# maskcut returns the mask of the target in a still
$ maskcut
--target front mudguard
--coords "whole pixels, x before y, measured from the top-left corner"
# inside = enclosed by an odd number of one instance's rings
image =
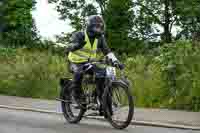
[[[60,87],[63,88],[67,85],[73,80],[69,78],[61,78],[59,81]]]
[[[70,94],[70,88],[72,81],[72,79],[68,78],[61,78],[59,81],[61,91],[60,89],[60,99],[63,99],[63,96],[65,96],[65,94]]]
[[[112,81],[112,86],[114,86],[114,87],[118,85],[119,83],[125,87],[128,88],[130,87],[130,81],[129,81],[126,79],[122,79],[118,80]]]

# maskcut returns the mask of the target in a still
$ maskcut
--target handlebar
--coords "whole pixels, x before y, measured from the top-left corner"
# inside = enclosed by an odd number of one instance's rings
[[[92,59],[88,60],[88,63],[85,63],[89,66],[85,68],[87,69],[80,69],[80,72],[84,73],[85,72],[91,68],[93,64],[94,65],[99,64],[101,65],[104,64],[105,65],[109,65],[117,68],[121,70],[122,70],[126,67],[125,66],[124,64],[120,64],[119,62],[112,62],[108,60],[104,59],[96,60],[98,59]],[[125,73],[124,71],[120,71],[120,75],[119,76],[123,78],[126,78]]]
[[[95,59],[89,59],[88,62],[92,64],[99,64],[110,65],[114,67],[119,68],[121,70],[125,68],[125,65],[118,62],[119,61],[114,62],[104,59],[97,60]]]

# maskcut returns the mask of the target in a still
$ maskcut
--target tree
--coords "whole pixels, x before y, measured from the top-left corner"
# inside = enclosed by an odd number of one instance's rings
[[[66,20],[66,19],[70,20],[70,24],[74,30],[80,30],[82,29],[84,24],[85,18],[86,17],[93,14],[97,14],[97,10],[93,3],[87,3],[86,0],[63,0],[59,1],[55,0],[49,0],[50,3],[56,3],[58,5],[57,8],[56,8],[60,15],[60,19],[62,20]]]
[[[69,38],[73,32],[76,31],[82,30],[84,27],[85,22],[85,18],[90,15],[98,14],[100,12],[96,9],[98,8],[94,5],[100,5],[101,12],[103,12],[105,7],[105,5],[104,0],[94,0],[94,2],[89,2],[91,3],[86,2],[86,0],[63,0],[59,1],[55,0],[48,0],[49,2],[50,3],[55,4],[57,5],[56,9],[60,15],[60,19],[63,20],[68,20],[70,21],[70,25],[74,31],[69,33],[64,33],[60,36],[57,36],[57,42],[67,43],[65,42],[70,40],[69,39]]]
[[[120,50],[127,49],[127,48],[129,41],[129,35],[132,28],[133,23],[132,18],[133,12],[131,9],[133,5],[132,4],[131,0],[94,0],[91,2],[89,2],[85,0],[63,0],[59,1],[55,0],[49,0],[50,3],[55,3],[59,6],[57,6],[57,10],[60,14],[60,19],[66,20],[64,19],[66,19],[70,20],[70,24],[75,31],[81,30],[84,28],[84,24],[85,18],[90,15],[98,14],[102,15],[105,21],[106,25],[106,35],[108,38],[108,43],[111,44],[112,48],[119,48]],[[67,34],[64,34],[67,36],[61,37],[56,37],[60,40],[59,41],[67,39],[71,33]]]
[[[150,39],[154,39],[158,37],[160,37],[163,41],[164,42],[170,42],[172,41],[172,37],[171,30],[172,32],[172,27],[176,18],[175,14],[173,14],[172,9],[172,1],[174,0],[138,0],[134,2],[135,16],[134,23],[135,23],[133,32],[138,33],[134,35],[136,36],[143,39],[143,40]],[[162,27],[163,29],[163,31],[162,34],[158,27]]]
[[[2,31],[3,41],[5,41],[5,44],[8,45],[8,44],[15,45],[27,45],[36,38],[37,34],[36,32],[36,28],[34,25],[34,21],[32,17],[31,11],[34,9],[35,1],[33,0],[25,0],[27,1],[21,0],[13,0],[11,1],[5,1],[3,2],[1,10],[2,16],[1,18],[2,22],[1,22],[4,27]]]
[[[2,33],[5,26],[4,25],[3,15],[4,13],[3,6],[5,2],[5,0],[1,0],[0,3],[0,35]]]
[[[132,6],[132,1],[130,0],[110,0],[107,5],[106,9],[105,10],[105,20],[106,24],[107,36],[108,43],[110,46],[111,47],[119,51],[120,52],[128,51],[128,50],[130,47],[130,40],[129,35],[131,31],[133,24],[133,11],[131,10]]]
[[[174,40],[178,39],[182,36],[191,39],[193,33],[198,31],[199,27],[199,17],[200,15],[199,8],[200,3],[199,0],[192,0],[188,1],[184,0],[134,0],[132,5],[128,6],[129,11],[133,10],[132,21],[133,21],[132,26],[129,26],[131,32],[127,35],[133,39],[137,38],[144,41],[160,41],[169,43]],[[95,0],[91,1],[81,0],[59,0],[61,1],[53,0],[48,0],[52,3],[57,3],[57,10],[60,14],[62,19],[69,19],[74,30],[78,30],[83,29],[84,19],[86,17],[89,15],[99,13],[97,14],[102,14],[105,20],[108,18],[112,18],[115,19],[112,14],[108,15],[106,14],[111,12],[110,6],[114,1],[112,0]],[[172,36],[172,30],[178,27],[182,30],[177,30],[177,36]],[[119,3],[120,7],[124,5],[124,1],[118,2],[120,1],[116,0],[115,3]],[[116,7],[114,12],[120,12],[119,8],[118,10]],[[109,25],[109,21],[105,22]]]
[[[200,7],[200,1],[198,0],[184,1],[186,0],[177,0],[175,7],[176,6],[175,10],[176,8],[176,13],[179,17],[178,25],[180,25],[181,29],[178,34],[176,39],[178,39],[183,36],[187,39],[195,38],[193,37],[200,33],[200,11],[199,13]]]
[[[173,40],[172,31],[173,28],[180,27],[182,30],[178,32],[176,39],[178,39],[183,35],[187,37],[187,38],[191,38],[191,32],[195,31],[193,30],[195,29],[197,30],[199,26],[199,19],[200,1],[198,0],[192,0],[188,1],[184,0],[138,0],[134,1],[135,14],[136,18],[134,20],[134,32],[139,34],[132,34],[135,36],[145,39],[155,39],[156,37],[160,37],[163,42],[167,42],[168,43],[172,41]],[[163,33],[157,28],[160,27],[163,29]]]

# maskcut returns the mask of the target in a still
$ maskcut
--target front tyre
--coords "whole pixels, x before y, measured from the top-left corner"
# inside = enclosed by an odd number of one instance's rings
[[[79,105],[76,103],[72,94],[72,91],[70,87],[72,83],[70,82],[72,81],[67,81],[65,85],[61,85],[60,99],[62,100],[61,102],[61,106],[63,114],[66,120],[70,123],[76,123],[80,122],[80,121],[82,118],[85,112],[85,109],[78,107]]]
[[[134,111],[134,105],[133,98],[130,91],[128,86],[126,86],[123,82],[119,81],[116,81],[115,83],[114,81],[111,89],[106,89],[104,92],[103,99],[103,103],[104,107],[107,117],[108,121],[110,122],[112,126],[118,129],[123,129],[127,127],[131,122],[133,117]]]

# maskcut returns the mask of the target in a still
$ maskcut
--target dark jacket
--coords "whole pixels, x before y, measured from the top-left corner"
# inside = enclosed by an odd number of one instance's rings
[[[71,38],[70,40],[70,44],[67,46],[67,50],[68,52],[70,51],[72,52],[80,49],[83,48],[86,43],[85,40],[85,33],[80,31],[75,33],[74,33]],[[110,51],[111,53],[111,51],[108,46],[105,39],[104,35],[102,35],[102,36],[98,38],[97,50],[98,52],[102,52],[105,55],[109,53]],[[90,39],[91,45],[93,45],[94,41],[95,38],[93,38],[88,35]]]

